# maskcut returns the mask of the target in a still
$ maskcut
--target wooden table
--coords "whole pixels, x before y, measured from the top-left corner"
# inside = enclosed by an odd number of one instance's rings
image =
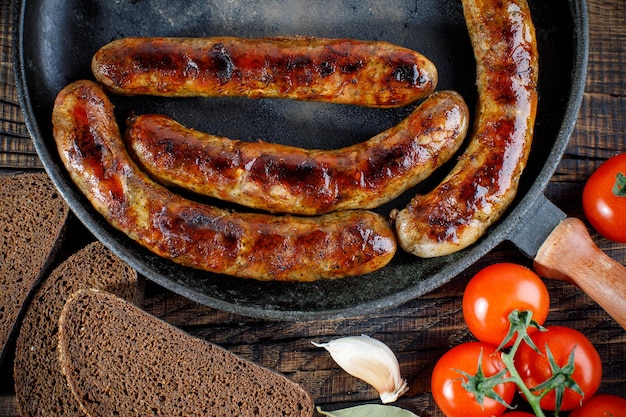
[[[377,394],[370,387],[340,370],[323,351],[312,346],[311,341],[323,341],[349,335],[367,334],[386,342],[399,357],[403,374],[410,382],[411,390],[397,404],[423,416],[441,416],[429,392],[431,369],[438,358],[451,346],[473,339],[464,324],[461,309],[461,296],[468,279],[482,267],[501,260],[531,265],[512,245],[502,244],[448,284],[414,301],[367,316],[348,319],[301,322],[273,322],[234,315],[202,306],[148,282],[145,310],[194,335],[218,344],[260,364],[284,373],[310,391],[317,403],[349,405],[374,400]],[[584,99],[575,130],[566,153],[547,189],[546,195],[570,216],[582,218],[581,193],[585,181],[593,170],[608,157],[626,149],[626,1],[622,0],[589,0],[590,44],[589,70]],[[604,374],[600,392],[626,395],[626,332],[581,291],[570,285],[549,279],[548,284],[552,301],[548,324],[560,324],[574,327],[588,336],[598,349],[604,363]],[[12,67],[10,1],[4,0],[0,12],[1,57],[0,62],[0,170],[41,170],[42,166],[34,150],[19,107]],[[0,416],[17,416],[9,369],[0,369]],[[626,264],[626,245],[611,243],[592,232],[592,236],[601,249],[622,264]],[[83,227],[76,221],[70,233],[80,236]]]

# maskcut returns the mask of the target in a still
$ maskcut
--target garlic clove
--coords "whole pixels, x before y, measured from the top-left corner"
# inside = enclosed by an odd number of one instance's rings
[[[362,380],[373,386],[379,393],[382,403],[389,403],[395,401],[408,390],[407,382],[401,376],[398,360],[390,348],[382,342],[366,335],[352,336],[336,339],[326,343],[318,343],[312,342],[315,346],[325,348],[338,365],[349,374]]]

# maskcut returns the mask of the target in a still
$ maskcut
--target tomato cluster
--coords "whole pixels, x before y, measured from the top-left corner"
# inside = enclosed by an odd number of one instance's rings
[[[594,397],[602,378],[602,364],[599,354],[587,337],[573,329],[561,326],[544,326],[550,306],[548,290],[542,280],[532,271],[524,266],[508,263],[499,263],[483,269],[471,279],[465,291],[462,303],[464,318],[470,331],[479,341],[464,343],[454,347],[441,357],[433,370],[431,384],[432,394],[438,406],[447,417],[468,416],[496,416],[521,417],[534,415],[524,412],[512,411],[511,402],[518,391],[538,416],[544,416],[543,410],[558,411],[573,410],[571,416],[605,416],[593,413],[605,408],[615,416],[626,416],[626,399],[608,395]]]

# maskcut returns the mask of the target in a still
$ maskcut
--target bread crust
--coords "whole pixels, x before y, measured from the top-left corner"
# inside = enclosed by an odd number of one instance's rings
[[[69,209],[49,178],[44,172],[38,173],[23,173],[0,176],[0,224],[2,228],[0,235],[0,307],[0,366],[10,356],[10,349],[15,341],[22,318],[34,291],[48,271],[49,266],[54,262],[63,242],[69,213]]]
[[[116,294],[141,306],[143,298],[143,286],[136,273],[132,268],[125,264],[101,243],[96,241],[88,244],[67,258],[48,275],[37,290],[23,320],[16,346],[14,365],[14,378],[17,403],[21,416],[62,417],[80,417],[85,416],[71,392],[61,371],[57,353],[58,320],[62,309],[68,297],[79,289],[99,288]]]
[[[62,370],[74,395],[87,415],[92,417],[117,415],[126,416],[238,416],[274,417],[281,416],[313,416],[314,406],[311,397],[301,386],[281,375],[242,358],[218,346],[191,336],[159,319],[106,292],[86,290],[73,294],[68,300],[59,319],[58,351]]]

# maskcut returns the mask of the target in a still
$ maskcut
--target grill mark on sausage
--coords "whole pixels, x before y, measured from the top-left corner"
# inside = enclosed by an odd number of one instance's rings
[[[268,211],[307,215],[319,214],[343,209],[374,208],[392,200],[424,179],[454,155],[461,145],[468,128],[469,112],[461,96],[451,91],[433,93],[400,124],[362,143],[336,150],[310,150],[260,142],[244,142],[211,135],[187,128],[163,115],[142,115],[130,120],[124,139],[138,163],[157,180],[167,185],[174,185],[205,195]]]
[[[97,80],[112,92],[127,95],[144,94],[168,96],[244,96],[252,98],[285,98],[320,101],[374,107],[397,107],[412,103],[435,91],[438,77],[434,64],[420,53],[384,42],[295,37],[253,39],[220,37],[216,38],[124,38],[109,43],[96,52],[92,60],[92,70]]]

